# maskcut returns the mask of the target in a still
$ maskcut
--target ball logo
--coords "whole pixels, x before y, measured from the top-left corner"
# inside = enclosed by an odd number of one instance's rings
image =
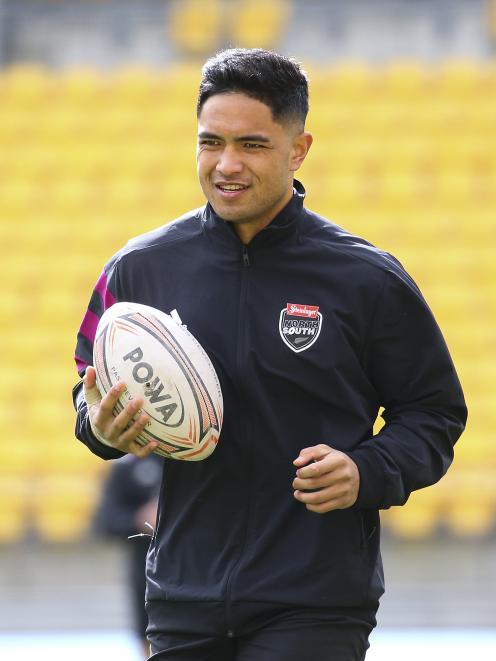
[[[129,361],[135,364],[132,369],[132,377],[136,383],[144,386],[144,397],[152,404],[157,416],[163,424],[169,427],[176,427],[182,424],[184,417],[184,406],[178,391],[175,387],[175,393],[165,391],[165,385],[154,374],[152,365],[144,360],[143,350],[139,347],[137,347],[122,357],[124,362]]]
[[[307,349],[316,341],[320,333],[322,322],[322,316],[319,310],[319,306],[315,306],[303,304],[287,303],[286,307],[282,309],[280,314],[279,329],[280,335],[287,346],[293,351],[298,353]]]

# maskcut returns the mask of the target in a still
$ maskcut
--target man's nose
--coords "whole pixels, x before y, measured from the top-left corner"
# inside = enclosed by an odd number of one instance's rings
[[[224,175],[229,176],[240,173],[243,169],[243,165],[238,152],[234,146],[227,145],[222,151],[219,158],[216,168],[218,172]]]

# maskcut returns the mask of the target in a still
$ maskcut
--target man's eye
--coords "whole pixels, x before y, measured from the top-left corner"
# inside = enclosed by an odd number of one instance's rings
[[[220,145],[220,143],[218,140],[210,139],[203,139],[199,141],[199,145],[202,146],[212,147],[216,147]]]
[[[262,148],[265,146],[259,143],[255,143],[247,142],[249,143],[245,143],[245,147],[249,149],[253,149]]]

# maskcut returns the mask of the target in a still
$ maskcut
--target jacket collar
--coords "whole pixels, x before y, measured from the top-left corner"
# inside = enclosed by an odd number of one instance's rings
[[[258,233],[249,244],[251,246],[265,244],[266,242],[281,239],[296,231],[297,220],[302,210],[306,193],[302,183],[295,179],[293,186],[293,194],[292,198],[288,203],[265,228]],[[202,224],[204,229],[212,238],[216,238],[227,242],[232,245],[241,245],[240,241],[233,228],[231,223],[218,216],[211,205],[208,202],[202,213]]]

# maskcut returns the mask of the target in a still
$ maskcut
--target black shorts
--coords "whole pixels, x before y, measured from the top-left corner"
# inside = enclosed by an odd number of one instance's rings
[[[364,661],[369,646],[368,637],[375,625],[375,610],[362,612],[354,609],[344,609],[339,612],[313,608],[294,608],[280,605],[245,603],[232,605],[228,621],[224,604],[219,603],[163,602],[149,602],[147,606],[150,622],[147,633],[151,646],[151,661]]]

